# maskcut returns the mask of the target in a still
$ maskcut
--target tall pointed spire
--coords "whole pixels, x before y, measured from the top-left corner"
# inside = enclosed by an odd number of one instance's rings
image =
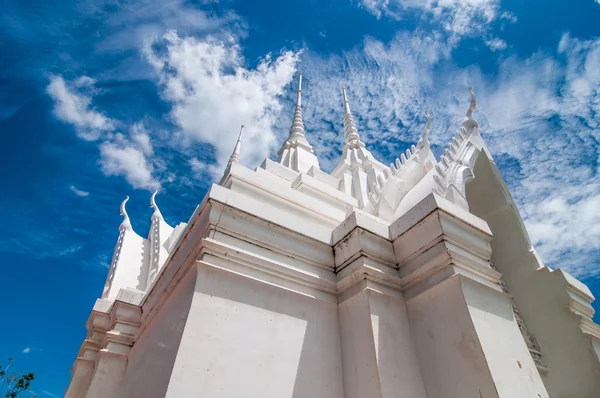
[[[289,134],[289,138],[294,139],[301,138],[305,138],[305,133],[303,121],[302,117],[301,104],[301,97],[302,91],[301,87],[302,83],[302,73],[299,73],[298,78],[297,101],[295,109],[292,123]]]
[[[297,172],[308,172],[313,167],[319,168],[318,160],[314,154],[314,150],[306,138],[302,115],[301,105],[302,83],[302,73],[298,73],[298,79],[297,100],[292,123],[288,137],[278,152],[279,158],[279,163]]]
[[[245,127],[244,125],[241,125],[240,132],[238,136],[238,138],[231,156],[228,163],[228,167],[233,163],[239,163],[240,161],[240,156],[241,142],[243,134],[243,131]]]
[[[353,146],[364,146],[364,144],[360,141],[360,137],[357,130],[355,122],[350,110],[349,102],[347,98],[346,88],[342,88],[344,108],[344,130],[345,144]]]
[[[228,174],[233,163],[240,163],[240,158],[241,142],[243,134],[244,129],[245,125],[241,125],[240,132],[233,151],[225,168],[223,175],[219,184],[223,184]]]

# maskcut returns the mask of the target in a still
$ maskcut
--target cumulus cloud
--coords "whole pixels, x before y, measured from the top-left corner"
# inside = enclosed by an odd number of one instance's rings
[[[151,190],[160,188],[160,183],[153,175],[154,167],[151,161],[149,161],[146,155],[152,154],[152,148],[147,134],[140,132],[140,128],[133,127],[134,132],[131,140],[119,133],[115,134],[112,140],[103,142],[99,147],[101,156],[100,163],[102,171],[108,176],[123,176],[134,188],[147,189]],[[140,141],[143,145],[138,145]]]
[[[52,76],[50,83],[47,88],[48,94],[53,98],[55,102],[53,111],[55,116],[60,120],[74,125],[80,138],[91,141],[98,139],[104,132],[112,130],[114,125],[112,120],[93,108],[91,105],[91,98],[95,81],[87,76],[83,76],[69,84],[64,80],[62,76]]]
[[[151,142],[150,134],[141,122],[135,124],[130,127],[128,136],[118,133],[113,133],[116,122],[93,109],[91,102],[94,91],[95,80],[87,76],[83,76],[70,82],[66,82],[61,76],[53,76],[47,90],[48,94],[55,100],[54,112],[57,118],[63,121],[74,125],[80,138],[90,141],[99,141],[100,158],[99,163],[104,174],[108,176],[123,176],[134,188],[147,189],[157,189],[160,185],[159,181],[152,175],[159,160],[154,158],[154,149]],[[83,197],[88,196],[89,192],[79,190],[74,186],[70,186],[70,190],[77,195]]]
[[[387,16],[399,20],[409,13],[420,13],[422,17],[438,24],[445,30],[456,37],[470,35],[481,30],[483,26],[498,18],[499,0],[361,0],[360,4],[368,11],[377,17]],[[506,15],[508,19],[511,14],[501,14]]]
[[[21,351],[25,354],[27,354],[31,352],[31,348],[29,347],[27,347]]]
[[[73,185],[72,184],[69,188],[74,194],[81,197],[85,197],[89,196],[89,192],[81,190],[77,188]]]
[[[298,54],[288,51],[276,56],[267,55],[253,70],[246,66],[239,46],[232,40],[225,42],[210,38],[200,40],[190,37],[181,38],[174,32],[168,32],[161,41],[147,44],[145,51],[146,57],[160,78],[160,85],[163,98],[172,104],[171,119],[180,129],[179,139],[183,142],[210,144],[214,156],[208,164],[217,163],[215,170],[220,170],[225,165],[235,143],[240,125],[246,125],[241,158],[250,164],[256,164],[270,152],[275,144],[273,126],[281,110],[279,98],[295,73]],[[194,163],[197,169],[200,163]]]

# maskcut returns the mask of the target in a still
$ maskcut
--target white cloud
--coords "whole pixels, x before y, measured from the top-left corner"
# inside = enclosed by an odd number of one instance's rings
[[[122,176],[135,188],[147,189],[151,190],[160,188],[160,184],[153,176],[153,167],[146,157],[144,150],[139,148],[118,133],[113,141],[106,141],[100,145],[100,163],[102,171],[108,176]]]
[[[403,18],[406,14],[418,12],[425,18],[439,24],[442,28],[456,37],[472,34],[481,30],[483,26],[495,20],[498,16],[499,0],[360,0],[360,4],[368,11],[377,17],[387,16],[399,20]],[[505,15],[509,19],[509,14]]]
[[[154,151],[151,143],[149,134],[142,123],[137,123],[132,126],[131,131],[131,138],[134,143],[136,143],[140,150],[147,156],[152,156],[154,153]]]
[[[21,351],[25,354],[27,354],[31,352],[31,348],[29,347],[27,347]]]
[[[214,157],[218,165],[214,170],[222,170],[233,148],[241,123],[246,126],[241,158],[249,164],[255,164],[267,155],[275,143],[275,135],[272,128],[279,114],[281,108],[279,97],[293,77],[298,55],[292,52],[285,52],[275,58],[267,56],[253,69],[247,68],[238,45],[232,40],[225,42],[210,38],[199,40],[190,37],[180,38],[175,32],[168,32],[160,43],[148,43],[145,55],[160,77],[163,98],[172,104],[171,116],[174,123],[180,127],[179,139],[183,142],[197,142],[211,145],[214,150]],[[153,50],[151,44],[166,44],[163,52]]]
[[[93,4],[90,13],[103,16],[104,25],[111,34],[102,40],[99,45],[100,50],[117,50],[138,49],[147,38],[162,35],[167,29],[174,29],[183,34],[187,35],[225,32],[233,28],[222,29],[226,25],[239,19],[234,13],[225,11],[219,7],[219,12],[215,11],[214,5],[209,4],[213,1],[190,2],[185,0],[169,0],[165,1],[145,0],[124,0],[119,2],[119,12],[106,11],[102,4]]]
[[[48,94],[54,99],[55,103],[53,111],[56,117],[60,120],[74,125],[80,138],[91,141],[98,139],[104,132],[112,130],[114,127],[113,121],[101,113],[91,107],[91,95],[93,91],[94,80],[86,76],[81,77],[70,84],[66,83],[62,76],[52,76],[50,83],[47,88]]]
[[[80,190],[73,185],[72,184],[69,188],[74,194],[81,197],[85,197],[89,196],[89,192],[81,190]]]
[[[505,41],[498,38],[491,38],[493,39],[485,40],[485,44],[494,52],[498,51],[502,51],[506,49],[507,48],[507,44]]]

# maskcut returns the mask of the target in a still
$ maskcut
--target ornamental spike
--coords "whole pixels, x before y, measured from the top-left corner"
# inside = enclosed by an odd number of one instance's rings
[[[346,88],[342,88],[344,111],[344,128],[345,144],[354,144],[360,142],[360,137],[357,130],[355,122],[350,110],[349,102],[347,97]]]
[[[302,73],[299,73],[298,76],[297,102],[294,112],[293,119],[289,134],[289,138],[305,138],[305,132],[302,115],[301,106],[301,97],[302,91],[301,87],[302,83]]]
[[[240,132],[235,146],[229,161],[228,167],[229,166],[233,163],[239,163],[240,160],[241,142],[245,126],[241,124]]]

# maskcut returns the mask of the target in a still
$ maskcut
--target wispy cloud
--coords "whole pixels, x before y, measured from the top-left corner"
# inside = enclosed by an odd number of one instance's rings
[[[323,167],[330,170],[338,159],[342,137],[342,118],[339,86],[348,85],[352,110],[358,119],[361,135],[369,147],[381,160],[389,162],[408,143],[416,141],[424,123],[422,112],[428,108],[434,116],[434,126],[430,137],[435,148],[443,147],[460,124],[467,104],[466,87],[473,86],[478,96],[478,115],[485,141],[496,156],[521,210],[536,248],[548,265],[564,267],[576,275],[597,275],[597,256],[600,251],[600,220],[596,209],[600,204],[600,144],[600,73],[596,67],[600,62],[600,39],[583,41],[564,36],[559,45],[557,54],[537,53],[526,59],[511,57],[499,63],[499,74],[494,77],[483,75],[477,66],[459,67],[448,56],[451,45],[435,35],[407,34],[400,35],[388,45],[369,39],[360,47],[341,56],[324,58],[309,52],[304,53],[299,67],[305,72],[305,120],[309,140],[314,145]],[[278,126],[283,132],[288,122],[280,119]],[[291,102],[283,114],[291,116]]]
[[[403,19],[416,13],[421,15],[421,17],[437,24],[452,35],[457,38],[484,30],[486,25],[497,19],[500,5],[500,0],[374,0],[361,0],[360,4],[368,11],[378,18],[385,16],[398,20]]]
[[[95,109],[91,105],[91,99],[95,81],[87,76],[83,76],[69,84],[64,80],[62,76],[52,76],[47,89],[48,94],[55,100],[54,113],[57,118],[63,121],[74,125],[80,138],[91,141],[98,139],[105,132],[113,129],[114,125],[112,120]]]
[[[22,352],[22,353],[27,354],[31,352],[31,348],[29,347],[27,347],[23,349]]]
[[[53,398],[58,398],[60,397],[48,391],[44,390],[42,390],[42,394],[43,392],[44,394],[49,396]]]
[[[85,197],[89,196],[89,192],[81,190],[77,188],[73,185],[72,184],[69,188],[74,194],[81,197]]]
[[[217,2],[210,1],[192,2],[184,0],[172,0],[157,2],[153,0],[126,0],[119,2],[118,7],[107,7],[106,3],[101,2],[93,6],[89,11],[104,16],[104,23],[109,35],[98,44],[101,50],[117,50],[138,49],[148,38],[161,36],[169,29],[173,29],[184,35],[223,34],[227,35],[231,33],[232,25],[225,29],[225,25],[238,21],[237,15],[233,12],[224,10]]]

